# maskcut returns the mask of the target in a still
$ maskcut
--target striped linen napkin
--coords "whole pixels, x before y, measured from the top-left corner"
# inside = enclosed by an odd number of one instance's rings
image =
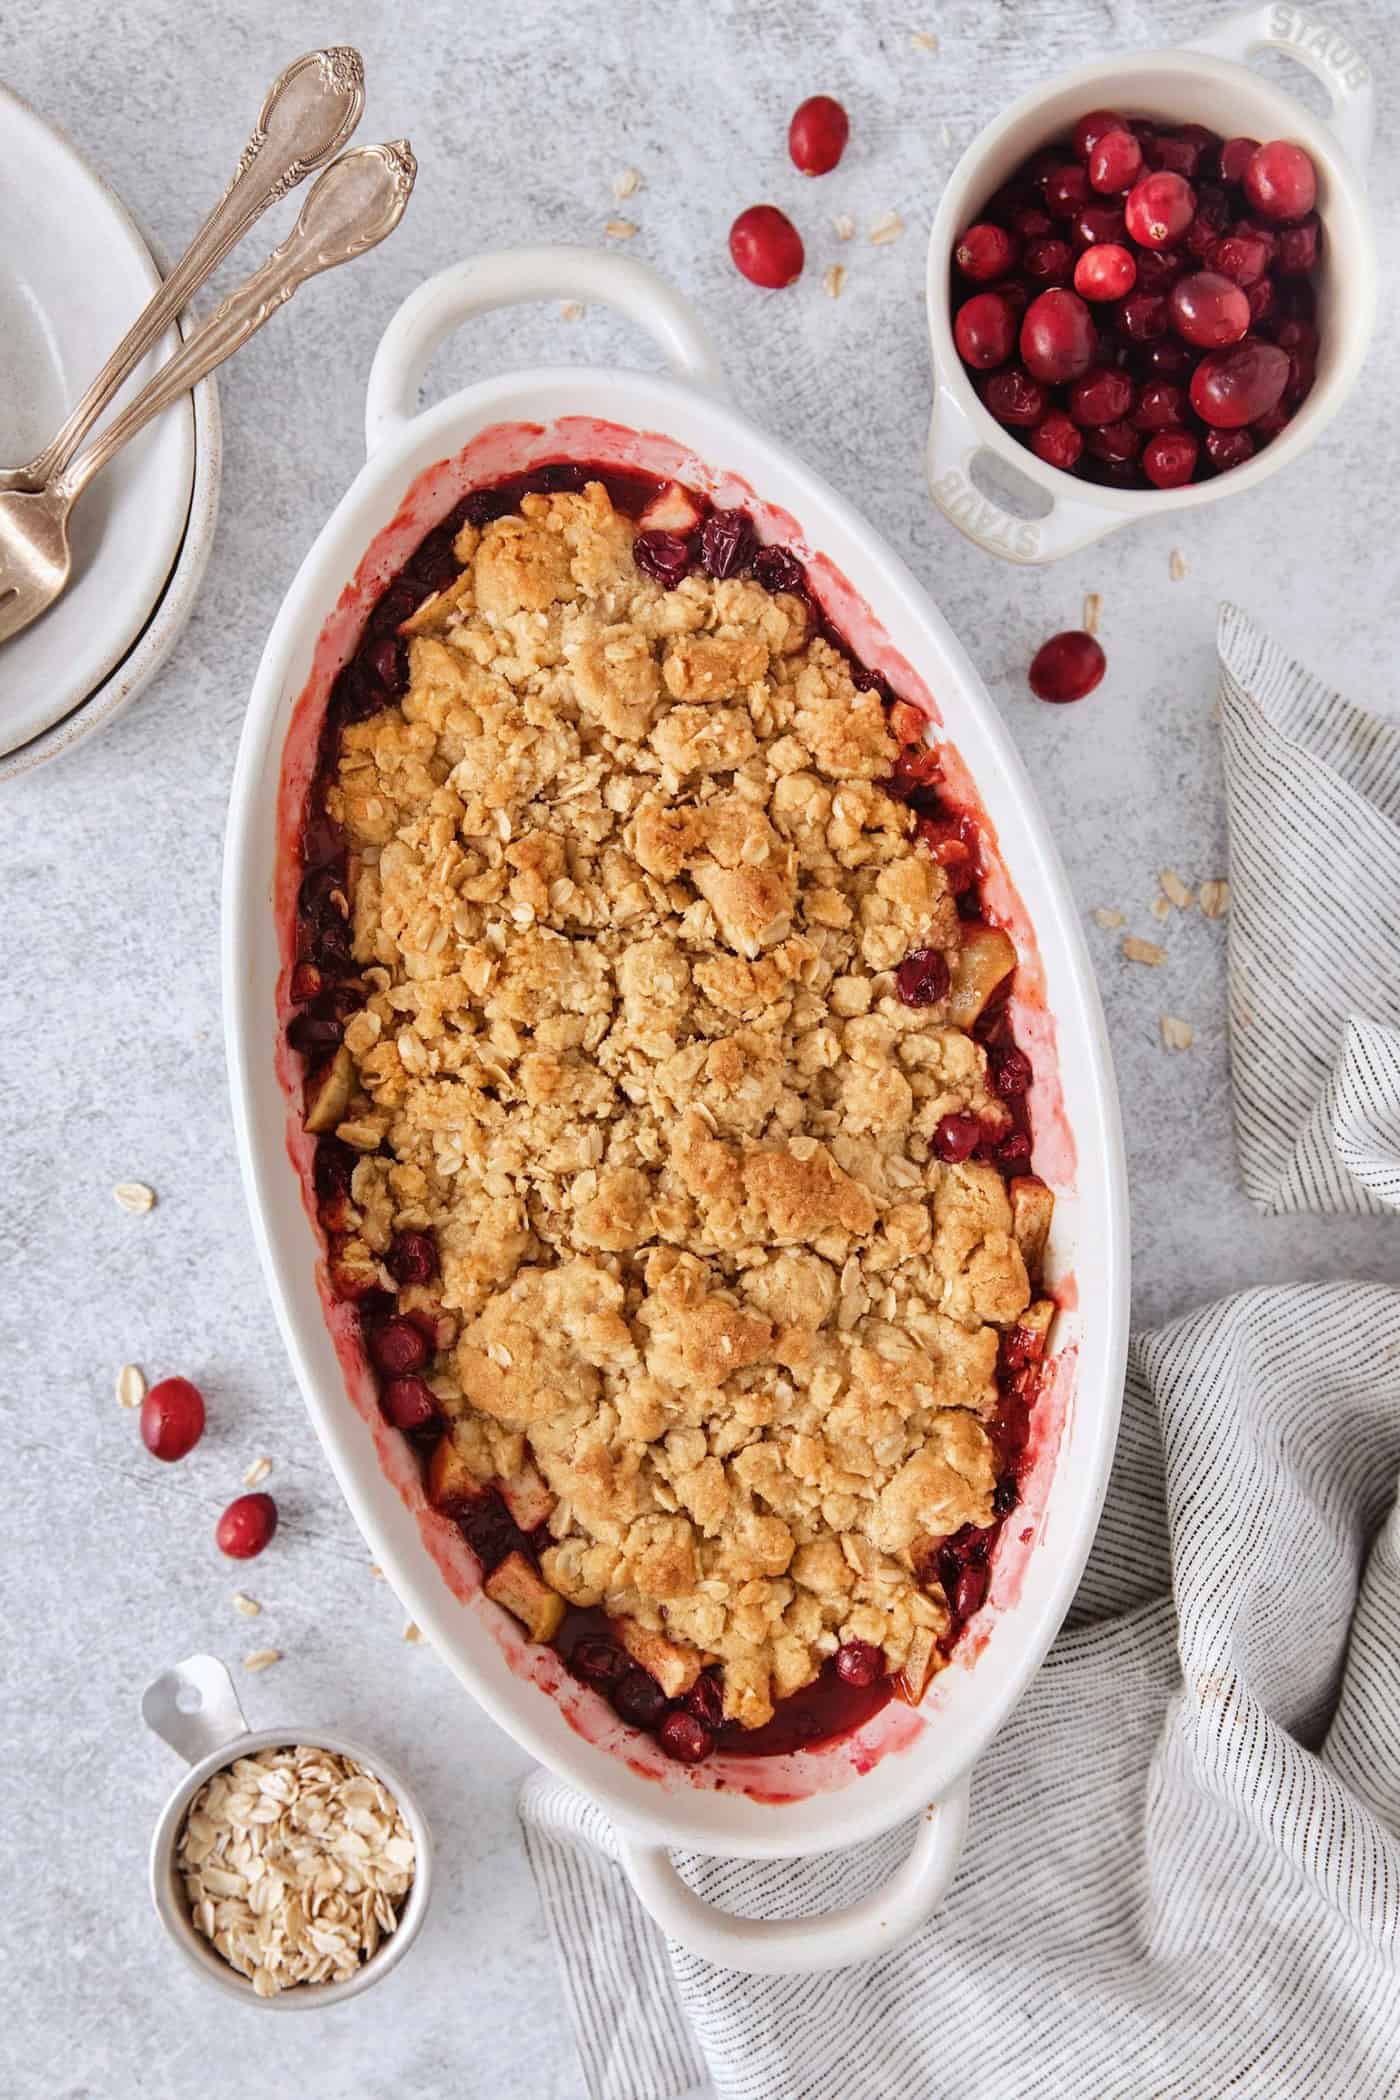
[[[1118,1452],[1100,1531],[1066,1630],[974,1777],[969,1843],[950,1898],[912,1944],[868,1966],[818,1977],[760,1978],[719,1969],[663,1941],[629,1892],[602,1812],[547,1773],[530,1778],[520,1801],[527,1849],[559,1956],[590,2100],[682,2100],[710,2082],[723,2100],[1084,2100],[1214,2100],[1225,2092],[1273,2100],[1377,2100],[1400,2092],[1400,1328],[1400,1292],[1367,1283],[1250,1290],[1133,1342]],[[1231,1014],[1237,1135],[1244,1185],[1265,1210],[1383,1211],[1400,1201],[1400,733],[1316,685],[1231,607],[1219,630],[1231,848]],[[724,1908],[774,1918],[857,1901],[890,1873],[910,1843],[907,1827],[857,1850],[781,1864],[677,1855],[690,1885]]]

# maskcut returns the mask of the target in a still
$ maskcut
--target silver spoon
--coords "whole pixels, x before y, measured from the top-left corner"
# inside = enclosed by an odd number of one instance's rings
[[[356,129],[364,105],[364,74],[360,53],[351,47],[333,47],[304,54],[287,67],[270,88],[232,179],[220,202],[48,445],[27,466],[0,469],[0,489],[40,490],[62,473],[89,430],[149,350],[158,342],[181,311],[262,213],[338,152]]]
[[[308,278],[356,257],[384,239],[401,219],[416,178],[416,161],[406,140],[348,151],[317,178],[291,234],[244,284],[231,293],[147,384],[126,409],[67,470],[38,492],[0,491],[0,644],[19,632],[41,614],[65,589],[71,564],[67,525],[72,507],[92,479],[144,425],[241,347]]]

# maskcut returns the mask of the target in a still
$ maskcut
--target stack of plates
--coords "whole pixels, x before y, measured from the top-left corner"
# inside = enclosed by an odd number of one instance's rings
[[[92,484],[72,515],[73,580],[63,597],[29,629],[0,646],[0,780],[38,766],[104,726],[155,675],[188,617],[207,559],[216,516],[221,451],[218,406],[212,380],[191,395],[153,421]],[[0,131],[7,147],[0,163],[0,342],[4,347],[5,384],[0,389],[0,465],[20,466],[42,450],[160,282],[155,260],[123,204],[63,137],[12,92],[0,85]],[[119,400],[124,402],[172,351],[174,332],[141,366]]]

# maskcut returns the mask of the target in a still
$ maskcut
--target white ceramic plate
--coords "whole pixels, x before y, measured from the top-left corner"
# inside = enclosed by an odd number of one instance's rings
[[[149,249],[122,203],[61,135],[11,90],[0,88],[0,344],[4,345],[5,385],[0,391],[0,463],[17,466],[35,454],[53,433],[154,291],[160,279]],[[128,655],[167,586],[189,524],[195,465],[195,412],[187,401],[159,418],[100,476],[75,510],[72,531],[74,578],[63,598],[33,626],[0,648],[0,753],[13,752],[73,712]],[[171,353],[174,331],[139,368],[131,385],[139,385]]]

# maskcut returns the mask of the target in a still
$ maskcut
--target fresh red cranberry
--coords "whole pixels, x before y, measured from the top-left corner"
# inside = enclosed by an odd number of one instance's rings
[[[990,413],[1000,422],[1011,427],[1032,428],[1042,419],[1048,405],[1048,395],[1045,388],[1019,366],[995,373],[988,379],[983,394],[983,400]]]
[[[1186,133],[1184,129],[1176,132],[1161,131],[1156,134],[1151,146],[1150,163],[1153,170],[1172,172],[1189,181],[1195,178],[1203,156],[1203,149],[1199,141]]]
[[[1112,196],[1123,192],[1139,179],[1143,166],[1142,150],[1136,138],[1127,129],[1115,129],[1101,135],[1088,158],[1088,183],[1098,194]]]
[[[958,309],[954,324],[955,343],[960,356],[966,364],[977,370],[988,370],[1004,363],[1011,356],[1015,340],[1015,321],[1010,307],[998,292],[983,292],[972,296]]]
[[[1022,276],[1000,280],[992,289],[1007,305],[1017,325],[1032,296],[1032,287]]]
[[[1159,431],[1149,437],[1142,450],[1141,462],[1144,473],[1154,486],[1161,488],[1177,487],[1190,482],[1195,471],[1199,449],[1197,439],[1187,431],[1175,429]]]
[[[1071,223],[1071,238],[1077,247],[1084,248],[1096,245],[1121,245],[1127,238],[1125,215],[1120,205],[1113,205],[1100,201],[1094,201],[1084,206]]]
[[[1152,294],[1165,293],[1188,266],[1185,253],[1180,249],[1158,250],[1144,249],[1136,257],[1137,269],[1136,288],[1139,292]]]
[[[1014,211],[1011,220],[1012,229],[1024,239],[1041,238],[1054,233],[1054,222],[1048,212],[1033,204],[1026,204]]]
[[[741,509],[714,509],[708,515],[701,530],[700,545],[701,560],[707,572],[720,581],[742,572],[751,566],[757,545],[755,532],[749,515]]]
[[[1117,325],[1122,335],[1131,342],[1146,343],[1165,334],[1170,324],[1170,310],[1167,298],[1162,293],[1139,290],[1125,298],[1117,310]]]
[[[384,1413],[394,1426],[407,1433],[424,1430],[436,1426],[439,1420],[439,1411],[436,1399],[428,1385],[419,1377],[390,1378],[382,1390],[381,1401]]]
[[[229,1504],[219,1519],[215,1533],[217,1546],[228,1557],[243,1560],[254,1558],[263,1551],[271,1540],[277,1527],[278,1513],[275,1501],[264,1491],[242,1495]]]
[[[878,1682],[886,1673],[883,1650],[864,1639],[851,1639],[838,1648],[834,1659],[836,1674],[847,1684],[857,1688],[867,1688]]]
[[[1232,236],[1256,240],[1263,244],[1266,254],[1266,267],[1272,268],[1276,258],[1281,229],[1271,225],[1259,218],[1241,217],[1234,220],[1228,230]]]
[[[1048,384],[1064,384],[1087,371],[1093,359],[1096,338],[1094,324],[1088,306],[1073,291],[1055,287],[1040,294],[1028,308],[1021,324],[1020,343],[1023,362],[1034,377]]]
[[[945,1163],[956,1164],[969,1159],[981,1140],[982,1127],[977,1117],[968,1112],[958,1111],[944,1116],[937,1126],[932,1139],[932,1148],[936,1157]]]
[[[1083,435],[1068,415],[1057,409],[1050,409],[1031,433],[1029,441],[1031,450],[1047,464],[1063,471],[1072,471],[1083,451]]]
[[[793,223],[777,207],[763,203],[745,210],[734,220],[729,233],[730,256],[741,275],[760,288],[779,289],[791,284],[802,273],[805,257],[802,241]]]
[[[1250,316],[1246,291],[1227,277],[1207,270],[1181,277],[1173,286],[1168,299],[1173,328],[1187,341],[1201,348],[1216,349],[1241,340],[1248,331]]]
[[[712,1731],[718,1731],[723,1722],[723,1706],[721,1689],[716,1677],[703,1671],[684,1698],[684,1708]]]
[[[954,252],[955,261],[962,274],[974,282],[990,284],[1010,271],[1017,259],[1019,245],[1006,228],[983,220],[969,227],[958,242]]]
[[[1275,341],[1289,356],[1290,372],[1283,399],[1294,406],[1311,390],[1315,377],[1318,337],[1316,329],[1309,321],[1289,319],[1277,328]]]
[[[1185,379],[1193,367],[1194,360],[1186,345],[1176,338],[1151,340],[1139,353],[1142,368],[1150,377],[1174,380]]]
[[[1164,250],[1184,234],[1195,212],[1195,199],[1190,184],[1180,175],[1164,170],[1144,175],[1129,192],[1124,209],[1128,232],[1140,246]]]
[[[1117,421],[1130,413],[1134,399],[1134,387],[1127,375],[1118,369],[1094,368],[1072,384],[1068,394],[1069,413],[1075,423],[1082,427],[1100,426]]]
[[[1032,691],[1042,700],[1058,703],[1072,702],[1083,698],[1096,687],[1104,675],[1107,660],[1098,641],[1083,630],[1069,630],[1057,634],[1044,643],[1033,658],[1028,675]]]
[[[754,558],[753,571],[756,581],[771,593],[800,593],[805,583],[805,570],[788,548],[775,544],[761,547]]]
[[[186,1378],[172,1377],[159,1382],[148,1391],[142,1402],[140,1413],[140,1434],[148,1452],[162,1461],[173,1462],[183,1458],[199,1441],[205,1426],[205,1404],[199,1389]]]
[[[1280,433],[1292,419],[1293,410],[1285,400],[1255,422],[1247,434],[1252,437],[1257,447],[1266,445]],[[1211,434],[1221,438],[1245,436],[1240,432],[1220,432]]]
[[[1278,305],[1277,288],[1274,280],[1266,276],[1247,288],[1246,297],[1250,311],[1251,329],[1258,330],[1266,322],[1274,317]]]
[[[1085,299],[1095,302],[1117,300],[1134,289],[1137,273],[1135,259],[1128,249],[1116,243],[1097,243],[1081,251],[1074,268],[1073,281],[1075,290]]]
[[[831,171],[840,161],[849,137],[849,121],[843,106],[830,96],[819,95],[808,98],[800,105],[791,119],[788,138],[790,157],[799,171],[810,176],[819,176]]]
[[[693,1765],[705,1760],[715,1748],[714,1735],[696,1716],[683,1709],[668,1713],[656,1731],[658,1743],[667,1756],[682,1763]]]
[[[420,1328],[410,1319],[397,1317],[390,1320],[369,1338],[369,1354],[376,1367],[388,1377],[401,1377],[418,1373],[428,1364],[432,1353],[430,1345]]]
[[[1016,1098],[1026,1095],[1032,1083],[1033,1070],[1029,1057],[1017,1046],[992,1053],[989,1060],[993,1083],[998,1093],[1004,1098]]]
[[[1087,428],[1085,432],[1085,448],[1093,458],[1113,464],[1125,464],[1136,459],[1143,446],[1143,435],[1133,424],[1124,418]]]
[[[1220,172],[1222,180],[1230,184],[1242,184],[1247,166],[1257,150],[1260,142],[1248,137],[1237,136],[1226,141],[1220,149]]]
[[[1088,201],[1089,191],[1088,178],[1084,167],[1066,161],[1048,170],[1041,179],[1040,187],[1046,210],[1056,219],[1070,219]]]
[[[1319,261],[1321,230],[1317,214],[1311,214],[1300,223],[1283,227],[1279,235],[1276,264],[1279,274],[1287,277],[1305,276],[1314,269]]]
[[[1151,380],[1141,388],[1133,412],[1133,420],[1139,429],[1149,432],[1180,428],[1185,424],[1190,412],[1186,391],[1173,381]]]
[[[397,1283],[403,1286],[424,1285],[432,1281],[438,1271],[439,1264],[436,1244],[431,1234],[415,1231],[405,1231],[396,1236],[386,1258],[386,1264]]]
[[[895,973],[897,994],[902,1003],[917,1008],[935,1004],[946,996],[950,981],[949,969],[943,953],[935,948],[919,948],[910,952],[899,965]]]
[[[1268,246],[1256,237],[1232,234],[1213,239],[1206,257],[1210,269],[1247,289],[1263,277],[1269,261]]]
[[[631,1725],[646,1730],[654,1729],[667,1709],[666,1696],[648,1672],[633,1664],[616,1680],[611,1689],[612,1704],[620,1717]]]
[[[1212,467],[1218,472],[1223,472],[1246,463],[1254,454],[1254,441],[1249,431],[1241,429],[1209,429],[1204,440],[1206,453]]]
[[[1317,194],[1316,172],[1310,156],[1296,143],[1279,140],[1262,144],[1248,160],[1242,180],[1244,194],[1252,209],[1266,220],[1275,223],[1300,220],[1313,210]]]
[[[1073,252],[1068,243],[1061,239],[1051,237],[1028,242],[1023,252],[1021,267],[1026,278],[1036,285],[1065,284],[1070,280],[1073,264]]]
[[[1280,278],[1277,282],[1278,309],[1281,317],[1315,320],[1317,295],[1314,282],[1303,278]]]
[[[667,589],[674,589],[684,580],[692,565],[691,543],[687,535],[666,531],[652,530],[639,533],[633,543],[633,555],[637,568]]]
[[[1072,138],[1073,151],[1079,160],[1088,161],[1099,140],[1107,133],[1125,129],[1125,119],[1117,112],[1110,109],[1098,109],[1089,112],[1078,119],[1073,129]]]
[[[606,1638],[587,1637],[576,1642],[569,1653],[568,1664],[571,1673],[583,1681],[600,1688],[606,1688],[619,1680],[632,1667],[625,1650]]]
[[[1234,429],[1251,423],[1277,405],[1290,378],[1289,353],[1276,345],[1250,338],[1202,358],[1190,381],[1190,400],[1197,414],[1212,427]]]

